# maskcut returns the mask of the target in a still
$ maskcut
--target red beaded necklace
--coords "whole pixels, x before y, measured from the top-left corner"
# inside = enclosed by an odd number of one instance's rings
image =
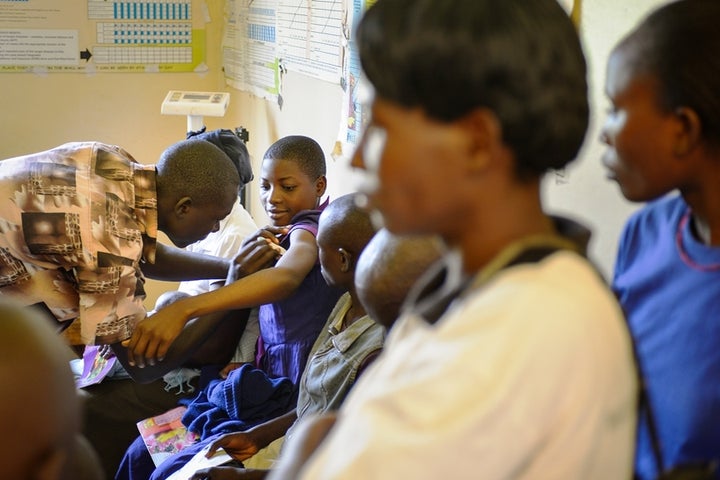
[[[683,262],[688,266],[696,270],[705,272],[716,271],[720,270],[720,263],[715,263],[706,265],[702,265],[695,262],[684,249],[682,232],[689,222],[691,212],[689,207],[679,222],[676,234],[676,243],[678,251]]]

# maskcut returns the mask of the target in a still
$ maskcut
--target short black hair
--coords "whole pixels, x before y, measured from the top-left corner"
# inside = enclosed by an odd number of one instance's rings
[[[358,297],[370,316],[377,322],[389,329],[400,314],[401,308],[409,292],[418,279],[441,257],[444,247],[439,237],[424,235],[396,235],[383,228],[375,234],[361,254],[355,270],[355,278]]]
[[[362,68],[379,97],[409,108],[420,108],[433,119],[449,122],[459,119],[477,108],[486,108],[494,112],[502,126],[503,140],[514,152],[519,178],[536,177],[553,168],[562,168],[576,156],[584,140],[589,120],[587,93],[586,64],[575,26],[557,0],[379,0],[361,19],[356,32]]]
[[[300,135],[290,135],[281,138],[272,144],[267,150],[264,155],[264,159],[285,160],[289,160],[297,163],[301,170],[313,181],[326,174],[326,165],[324,152],[318,143],[313,139],[309,137]]]
[[[696,112],[702,122],[702,137],[711,145],[720,146],[720,2],[716,0],[683,0],[670,3],[651,12],[641,23],[619,42],[615,49],[627,54],[634,74],[645,73],[656,78],[659,107],[669,112],[681,107],[689,108]]]
[[[173,192],[178,196],[189,196],[200,205],[210,205],[215,203],[224,196],[231,186],[236,192],[240,185],[238,172],[229,157],[219,148],[208,141],[197,139],[190,139],[181,141],[171,146],[164,151],[156,166],[158,173],[158,194],[166,192]]]
[[[359,193],[350,193],[334,199],[323,211],[320,221],[319,233],[328,239],[334,246],[343,248],[355,256],[356,260],[376,231],[368,211],[358,205]]]

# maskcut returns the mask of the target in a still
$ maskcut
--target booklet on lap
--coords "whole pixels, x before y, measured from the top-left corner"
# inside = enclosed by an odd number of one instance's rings
[[[184,406],[179,406],[160,415],[148,418],[137,423],[137,427],[150,454],[156,467],[170,456],[180,451],[187,446],[191,445],[198,441],[199,436],[193,432],[189,432],[181,420],[183,415],[187,408]]]

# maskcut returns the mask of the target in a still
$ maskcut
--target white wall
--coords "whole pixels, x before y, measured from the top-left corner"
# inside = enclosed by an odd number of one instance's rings
[[[590,100],[591,104],[591,122],[584,146],[577,160],[565,172],[565,183],[559,182],[557,176],[551,174],[545,181],[544,197],[551,211],[565,213],[581,220],[594,231],[590,247],[590,254],[608,279],[611,275],[618,238],[624,221],[630,213],[641,206],[625,201],[616,185],[605,179],[605,174],[600,161],[604,148],[598,139],[609,103],[604,94],[605,64],[614,44],[640,20],[650,10],[668,2],[665,0],[584,0],[583,4],[581,32],[589,65]]]
[[[206,24],[208,73],[130,74],[112,73],[84,74],[60,73],[43,75],[10,73],[0,74],[0,159],[47,149],[67,141],[96,140],[121,145],[143,163],[154,163],[164,148],[185,136],[186,121],[184,117],[160,115],[160,105],[168,90],[230,91],[230,106],[224,118],[206,117],[205,122],[209,129],[245,126],[250,132],[249,146],[257,175],[263,151],[276,139],[289,134],[304,134],[315,138],[325,150],[328,160],[328,193],[333,198],[356,187],[356,175],[348,168],[346,159],[335,160],[330,156],[338,133],[342,99],[340,86],[290,73],[284,77],[283,108],[243,92],[226,87],[220,66],[220,50],[223,22],[223,1],[208,0],[210,22]],[[606,273],[611,269],[617,235],[626,216],[634,207],[623,201],[615,186],[605,181],[599,164],[602,148],[597,140],[599,127],[606,104],[602,92],[605,59],[613,43],[653,6],[662,4],[665,0],[584,0],[582,30],[591,69],[592,124],[585,146],[576,165],[567,171],[568,184],[556,185],[553,178],[548,179],[545,197],[554,211],[568,212],[586,221],[596,231],[591,252]],[[268,222],[257,201],[258,191],[255,182],[249,190],[250,211],[261,226]],[[176,285],[149,281],[148,286],[148,304],[152,304],[159,293]]]

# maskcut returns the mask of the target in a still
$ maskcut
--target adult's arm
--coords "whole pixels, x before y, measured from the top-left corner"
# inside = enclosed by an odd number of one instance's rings
[[[245,253],[242,264],[233,263],[233,259],[182,249],[166,244],[156,243],[155,263],[144,262],[140,267],[145,276],[156,280],[171,281],[181,281],[211,279],[225,279],[228,274],[228,269],[232,264],[244,274],[252,273],[266,266],[268,258],[268,250],[259,247],[265,246],[267,242],[278,243],[275,235],[286,232],[286,227],[266,227],[243,239],[241,251],[247,248],[255,248],[253,255]],[[256,240],[259,236],[265,238],[266,242]]]
[[[141,264],[141,270],[146,277],[158,280],[171,281],[200,280],[205,279],[220,279],[225,278],[232,260],[201,253],[187,251],[173,246],[157,243],[155,263],[148,262]]]

